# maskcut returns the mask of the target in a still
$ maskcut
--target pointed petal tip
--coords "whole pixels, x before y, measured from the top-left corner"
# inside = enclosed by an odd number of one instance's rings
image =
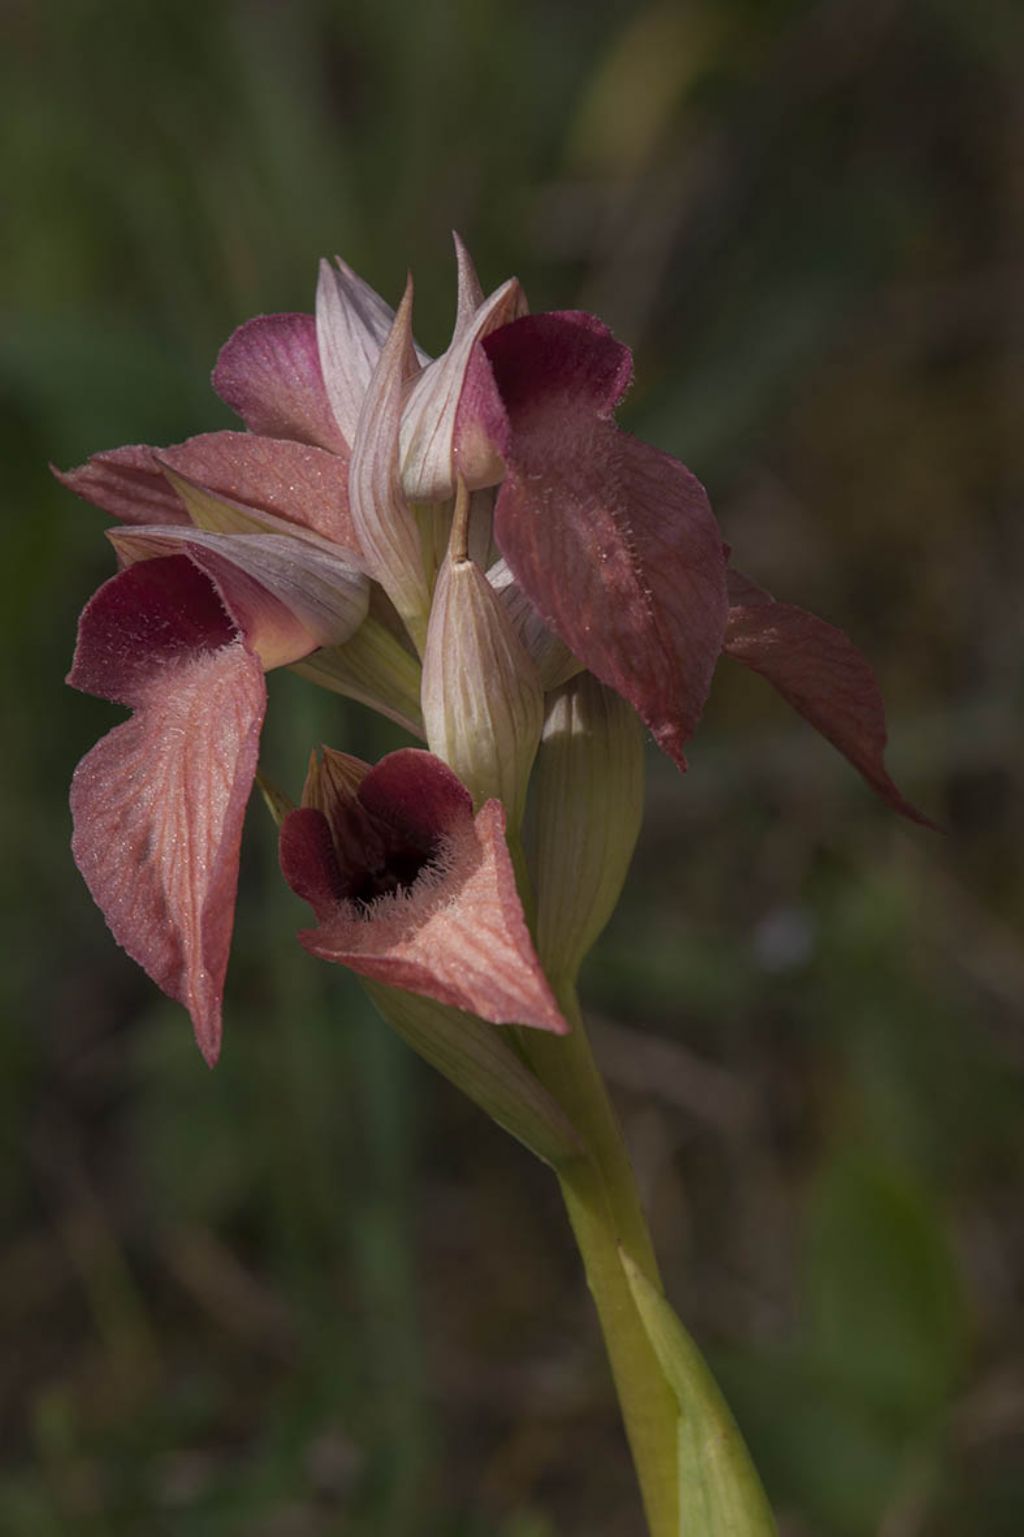
[[[930,817],[903,795],[888,774],[876,781],[868,781],[876,792],[891,809],[908,821],[929,831],[944,835],[948,832],[948,828]]]
[[[682,775],[689,771],[689,763],[684,750],[684,744],[689,735],[674,722],[663,726],[653,728],[651,734],[656,744],[670,759]]]
[[[221,1054],[222,1038],[221,1022],[218,1014],[216,1021],[207,1022],[194,1018],[193,1022],[196,1043],[207,1067],[212,1071],[217,1065]]]
[[[940,827],[903,796],[888,771],[884,760],[889,738],[882,692],[870,664],[844,631],[795,605],[779,602],[741,573],[729,569],[730,605],[724,652],[765,678],[777,692],[850,762],[888,807],[915,824],[941,832]]]
[[[573,1027],[556,1007],[549,1013],[545,1015],[543,1021],[539,1020],[520,1021],[523,1023],[546,1031],[559,1037],[564,1037],[570,1034]]]

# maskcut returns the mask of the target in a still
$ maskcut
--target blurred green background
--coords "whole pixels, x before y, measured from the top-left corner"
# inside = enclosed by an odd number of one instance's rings
[[[652,755],[649,815],[631,887],[586,977],[597,1047],[620,1104],[674,1299],[727,1385],[789,1537],[1010,1537],[1024,1530],[1022,769],[1024,114],[1021,9],[1013,0],[692,0],[685,4],[271,0],[7,0],[2,13],[2,280],[4,743],[0,1217],[0,1531],[7,1537],[377,1537],[632,1537],[640,1519],[595,1326],[551,1180],[396,1043],[345,978],[303,957],[292,937],[305,915],[276,876],[272,828],[258,803],[250,811],[222,1066],[207,1073],[186,1024],[112,944],[69,859],[66,785],[75,762],[118,712],[63,688],[78,608],[113,566],[100,515],[58,489],[45,470],[128,441],[165,442],[230,423],[206,382],[219,343],[251,313],[312,306],[316,257],[339,251],[392,300],[415,268],[420,341],[443,348],[454,302],[450,227],[466,236],[488,287],[516,271],[536,308],[592,307],[637,351],[638,377],[623,418],[706,480],[739,564],[761,583],[849,628],[875,662],[890,700],[893,768],[906,790],[949,828],[941,838],[902,825],[755,679],[723,666],[685,781]],[[373,756],[399,740],[359,711],[279,674],[273,678],[269,767],[294,792],[316,739]]]

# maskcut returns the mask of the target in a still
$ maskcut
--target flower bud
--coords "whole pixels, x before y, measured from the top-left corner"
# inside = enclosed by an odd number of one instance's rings
[[[504,608],[481,569],[467,556],[465,539],[469,500],[461,484],[450,552],[441,569],[435,591],[424,654],[421,701],[429,748],[453,768],[471,793],[478,808],[491,797],[501,799],[508,813],[510,829],[515,834],[521,821],[529,776],[539,743],[543,716],[543,698],[539,676]]]
[[[531,849],[537,908],[536,944],[543,966],[556,981],[574,981],[582,961],[610,917],[621,893],[642,820],[644,780],[643,729],[638,716],[619,696],[584,671],[549,697],[538,764]]]

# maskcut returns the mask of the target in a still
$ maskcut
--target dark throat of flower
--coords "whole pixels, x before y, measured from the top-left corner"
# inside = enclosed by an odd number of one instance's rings
[[[339,880],[338,896],[366,911],[380,898],[408,892],[421,877],[443,862],[443,839],[439,837],[424,838],[369,812],[357,803],[351,807],[346,823],[344,841],[335,843]]]
[[[352,872],[345,894],[348,900],[367,908],[378,898],[395,894],[409,889],[432,860],[434,849],[425,851],[410,844],[394,843],[384,851],[381,857],[361,870]]]

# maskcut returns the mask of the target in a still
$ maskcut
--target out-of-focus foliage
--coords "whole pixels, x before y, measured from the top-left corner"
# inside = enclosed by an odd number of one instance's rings
[[[675,1305],[720,1370],[790,1537],[1010,1537],[1024,1528],[1024,1408],[1021,872],[1024,150],[1020,7],[1011,0],[693,0],[679,4],[213,0],[12,0],[4,9],[0,379],[4,489],[3,1005],[0,1320],[0,1530],[14,1537],[312,1537],[337,1532],[404,1537],[626,1537],[637,1530],[635,1494],[585,1293],[546,1173],[405,1054],[345,980],[303,957],[291,938],[303,915],[275,875],[272,829],[258,801],[250,818],[223,1065],[208,1075],[180,1016],[118,954],[69,863],[65,787],[74,763],[117,712],[63,689],[77,608],[113,565],[98,515],[56,488],[44,469],[126,441],[168,441],[229,421],[204,382],[220,341],[252,312],[311,306],[316,256],[338,250],[392,297],[414,265],[421,340],[442,346],[453,300],[449,227],[460,228],[490,283],[518,271],[536,308],[596,308],[638,352],[626,423],[684,459],[708,482],[738,563],[764,584],[848,627],[876,662],[891,702],[894,771],[949,831],[937,838],[895,824],[841,764],[748,679],[723,671],[685,782],[652,758],[651,810],[628,898],[587,973],[598,1047],[622,1105]],[[294,791],[316,739],[372,757],[400,738],[289,677],[275,678],[268,768]]]

